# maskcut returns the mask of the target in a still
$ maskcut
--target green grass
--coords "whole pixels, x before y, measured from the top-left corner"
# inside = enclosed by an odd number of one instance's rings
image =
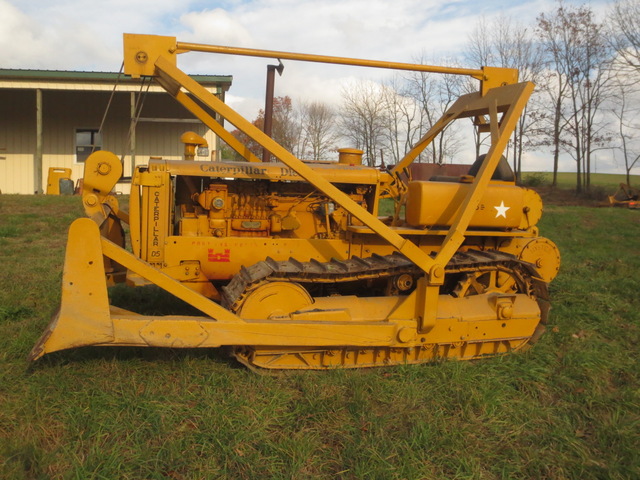
[[[277,377],[256,375],[226,358],[221,351],[88,348],[53,354],[28,368],[25,358],[58,305],[66,228],[82,212],[78,197],[0,196],[0,479],[424,479],[640,479],[640,312],[639,278],[640,266],[640,211],[549,206],[540,225],[542,233],[556,242],[562,253],[561,273],[551,286],[553,307],[547,334],[528,352],[476,362],[452,362],[384,369],[296,373]],[[112,293],[127,302],[125,292]]]
[[[620,183],[627,183],[626,175],[622,174],[613,174],[591,173],[591,182],[592,186],[599,188],[607,194],[613,195],[618,190]],[[557,178],[557,187],[561,189],[575,189],[576,183],[576,172],[559,172]],[[554,175],[550,172],[523,172],[522,176],[525,183],[528,177],[540,178],[545,184],[550,185]],[[640,186],[640,175],[631,175],[631,185],[637,188]]]

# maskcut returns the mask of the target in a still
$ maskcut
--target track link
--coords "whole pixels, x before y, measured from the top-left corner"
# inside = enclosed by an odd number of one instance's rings
[[[396,253],[386,256],[374,255],[366,258],[356,257],[346,260],[333,259],[328,262],[320,262],[316,260],[301,262],[293,258],[283,261],[277,261],[269,257],[249,267],[243,267],[223,289],[223,305],[234,312],[238,310],[244,298],[258,285],[266,281],[288,281],[303,284],[337,284],[371,279],[390,278],[398,275],[407,274],[417,277],[423,275],[423,271],[401,254]],[[519,260],[513,255],[497,251],[471,251],[456,253],[445,269],[446,274],[473,272],[495,267],[524,270],[527,276],[538,277],[533,265]]]

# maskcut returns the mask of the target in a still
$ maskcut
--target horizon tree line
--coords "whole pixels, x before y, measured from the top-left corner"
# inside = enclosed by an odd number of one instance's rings
[[[521,182],[523,154],[529,150],[542,150],[549,153],[553,173],[551,186],[556,186],[561,155],[566,155],[575,161],[576,192],[589,192],[596,153],[605,150],[622,163],[629,183],[631,170],[640,164],[640,123],[637,119],[640,107],[640,0],[619,0],[610,4],[605,18],[599,20],[589,5],[566,5],[560,0],[552,11],[539,13],[533,25],[526,25],[504,16],[489,20],[481,18],[468,36],[463,58],[430,63],[424,52],[414,59],[415,63],[428,63],[475,68],[486,65],[519,69],[520,80],[536,83],[534,94],[521,117],[505,154],[511,163],[517,178]],[[397,163],[460,95],[477,89],[477,85],[463,77],[417,72],[396,75],[384,83],[362,80],[343,88],[339,110],[326,103],[298,101],[296,106],[289,96],[274,98],[273,138],[298,157],[310,160],[334,160],[339,143],[363,150],[365,164],[378,167]],[[454,121],[416,161],[444,164],[452,162],[466,147],[459,128]],[[485,139],[479,133],[475,135],[475,154],[480,155]],[[260,128],[265,123],[262,109],[253,123]],[[261,148],[249,141],[249,147],[257,156],[261,156]],[[249,140],[237,131],[233,134],[245,141]]]

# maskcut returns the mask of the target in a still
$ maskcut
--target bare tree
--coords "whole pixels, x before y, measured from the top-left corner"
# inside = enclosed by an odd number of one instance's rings
[[[569,69],[564,64],[568,55],[562,53],[570,47],[566,43],[571,40],[565,34],[552,23],[539,19],[538,32],[539,37],[543,40],[543,44],[547,54],[546,63],[549,68],[543,72],[539,80],[540,88],[547,97],[548,102],[541,101],[542,108],[538,110],[542,125],[539,128],[541,141],[539,145],[548,145],[552,147],[553,157],[553,173],[552,186],[556,187],[560,155],[562,150],[562,140],[567,123],[565,109],[568,94],[569,80],[565,72]]]
[[[612,106],[611,110],[616,119],[618,135],[614,151],[621,154],[624,162],[627,185],[631,182],[630,172],[638,163],[640,159],[640,123],[636,120],[640,111],[640,89],[637,75],[640,71],[640,2],[636,0],[619,0],[612,5],[608,18],[608,35],[612,46],[617,54],[612,66],[616,72],[615,90],[617,94],[612,97]]]
[[[482,17],[469,37],[466,60],[476,66],[494,66],[518,69],[520,81],[538,82],[544,65],[542,51],[538,43],[534,39],[531,29],[506,16],[499,16],[489,23]],[[512,144],[512,162],[517,178],[521,179],[523,149],[532,142],[532,134],[536,132],[535,123],[539,119],[538,115],[529,115],[532,103],[526,106],[515,129]]]
[[[290,152],[296,156],[300,156],[300,140],[301,132],[300,121],[294,108],[290,97],[287,96],[283,97],[275,97],[273,105],[272,138]],[[245,144],[254,155],[262,157],[262,148],[259,144],[238,129],[231,132],[241,143]],[[258,115],[252,124],[262,130],[264,127],[264,110],[260,109]]]
[[[287,96],[274,98],[272,136],[272,137],[286,149],[293,154],[297,156],[301,156],[300,148],[301,138],[301,126],[300,119],[297,112],[293,107],[292,99]],[[261,111],[263,118],[265,113]]]
[[[464,79],[458,76],[434,74],[423,72],[413,72],[406,76],[406,95],[412,97],[419,109],[418,124],[420,128],[419,138],[434,125],[444,113],[463,92],[464,88]],[[427,158],[429,162],[442,164],[448,159],[452,159],[461,150],[462,142],[458,134],[460,126],[454,122],[435,139],[417,161]],[[415,62],[423,64],[430,62],[425,61],[425,56],[421,55]],[[440,64],[452,63],[444,61]]]
[[[617,60],[625,67],[640,74],[640,2],[637,0],[619,0],[614,3],[609,13],[608,34],[610,41],[618,56]]]
[[[354,147],[364,150],[364,159],[369,166],[375,166],[379,164],[378,159],[378,152],[385,147],[385,130],[388,124],[387,117],[387,111],[382,93],[382,86],[370,82],[362,81],[348,88],[343,89],[342,95],[343,101],[341,124],[343,136],[352,141]]]
[[[397,164],[414,145],[421,135],[421,119],[420,110],[415,101],[407,92],[400,77],[396,76],[384,86],[382,92],[382,97],[385,103],[387,124],[385,129],[386,143],[391,156],[391,163]]]
[[[591,158],[594,151],[604,146],[607,138],[598,122],[607,89],[610,83],[607,63],[610,59],[610,49],[605,39],[603,25],[595,20],[593,11],[587,6],[574,7],[561,4],[550,14],[541,14],[538,18],[538,33],[549,56],[549,64],[556,72],[558,82],[563,82],[565,86],[563,90],[566,94],[562,97],[556,97],[556,109],[560,111],[561,119],[554,119],[554,125],[559,124],[561,132],[556,140],[572,157],[576,162],[576,192],[590,189]]]
[[[326,104],[319,102],[303,102],[301,105],[301,121],[303,150],[305,155],[309,156],[311,160],[321,160],[327,158],[329,153],[335,149],[335,143],[338,137],[335,127],[335,113],[331,107]]]
[[[612,97],[612,103],[611,111],[616,119],[618,133],[619,135],[617,144],[614,147],[614,152],[619,152],[622,156],[624,162],[626,177],[626,182],[629,186],[631,182],[630,172],[638,163],[640,159],[640,121],[637,120],[640,114],[640,89],[631,87],[624,77],[615,83],[615,89],[618,93]]]

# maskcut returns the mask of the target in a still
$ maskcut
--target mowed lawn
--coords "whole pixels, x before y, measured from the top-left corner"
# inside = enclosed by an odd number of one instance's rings
[[[623,174],[613,174],[591,173],[591,185],[607,195],[613,195],[619,187],[621,183],[627,183],[627,177]],[[557,187],[561,189],[575,189],[577,180],[575,172],[559,172],[557,176]],[[545,184],[551,184],[553,178],[553,174],[549,172],[523,172],[521,177],[526,181],[527,177],[534,176],[544,180]],[[640,188],[640,175],[630,175],[630,183],[632,187]]]
[[[527,352],[474,362],[450,362],[393,368],[296,373],[278,376],[257,375],[228,359],[220,351],[88,348],[49,355],[32,366],[26,365],[27,354],[48,323],[59,302],[66,229],[81,212],[80,198],[0,195],[0,479],[541,479],[640,479],[640,210],[547,206],[540,233],[556,242],[562,253],[561,273],[551,286],[552,309],[547,333]]]

